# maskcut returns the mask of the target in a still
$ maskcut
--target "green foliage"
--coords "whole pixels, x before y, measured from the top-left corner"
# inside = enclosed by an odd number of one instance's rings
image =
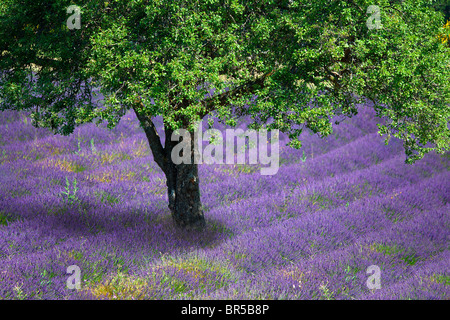
[[[115,196],[108,192],[104,191],[94,191],[95,197],[100,200],[101,203],[103,203],[111,205],[117,204],[120,200],[119,198]]]
[[[78,137],[77,146],[77,151],[74,152],[74,154],[79,155],[81,152],[81,141]]]
[[[433,280],[439,283],[443,283],[445,285],[450,285],[450,276],[441,274],[437,274],[433,276]]]
[[[17,219],[17,218],[13,216],[13,215],[2,210],[1,212],[0,210],[0,226],[3,225],[7,225],[12,221],[18,220]]]
[[[66,176],[66,184],[65,191],[62,191],[61,194],[66,204],[71,205],[72,205],[77,202],[79,200],[76,194],[78,190],[76,178],[75,177],[72,183],[72,191],[71,189],[71,185],[69,182],[68,178]]]
[[[41,278],[40,283],[39,281],[41,287],[45,287],[50,285],[52,284],[52,280],[50,280],[56,276],[55,272],[44,270],[40,273]]]
[[[303,163],[306,162],[306,158],[307,158],[305,154],[305,151],[303,151],[303,154],[301,158],[300,158]]]
[[[316,205],[316,204],[322,208],[325,209],[329,208],[330,205],[332,205],[332,200],[327,198],[322,195],[318,193],[314,192],[313,194],[309,196],[309,201],[313,204],[311,205]]]
[[[26,300],[28,296],[22,289],[23,285],[16,285],[13,289],[13,290],[15,294],[15,298],[19,300]]]
[[[94,153],[94,155],[97,151],[97,150],[94,144],[94,138],[91,138],[90,143],[92,153]]]
[[[401,254],[400,259],[410,266],[415,265],[418,260],[419,262],[419,257],[413,252],[410,250],[406,251],[405,249],[398,246],[394,244],[394,245],[379,244],[375,244],[371,247],[376,251],[382,253],[385,255],[396,255]]]
[[[79,136],[77,138],[77,151],[74,151],[74,154],[79,155],[80,155],[82,150],[81,149],[81,143],[83,139]],[[96,154],[97,152],[97,150],[95,146],[94,139],[95,138],[91,138],[90,143],[90,148],[92,153]]]
[[[114,127],[129,108],[135,108],[145,120],[161,114],[167,127],[192,129],[196,121],[211,113],[225,123],[235,125],[237,116],[252,115],[251,128],[279,129],[289,135],[291,147],[301,148],[299,137],[305,127],[322,136],[332,133],[331,118],[337,115],[349,117],[357,113],[356,103],[364,97],[374,101],[377,115],[388,120],[378,128],[388,141],[392,135],[403,140],[408,163],[412,163],[433,150],[442,153],[450,147],[450,132],[448,125],[450,110],[450,47],[441,42],[437,35],[443,33],[444,15],[433,7],[434,1],[420,0],[391,1],[387,0],[315,0],[270,1],[216,0],[205,1],[117,0],[107,2],[87,1],[81,4],[81,29],[68,30],[66,8],[73,3],[68,0],[33,1],[3,0],[0,9],[0,70],[4,71],[0,77],[0,109],[30,110],[33,124],[50,128],[60,134],[70,134],[78,124],[92,121],[107,122],[109,128]],[[366,10],[372,4],[380,8],[381,29],[369,29],[366,23],[370,17]],[[105,97],[103,108],[96,106],[91,100],[92,88],[98,88]],[[215,95],[203,100],[210,88],[215,88]]]
[[[7,158],[6,154],[6,150],[2,150],[2,155],[1,153],[0,161],[6,160]]]
[[[450,2],[447,0],[432,0],[433,4],[432,5],[435,9],[440,11],[443,13],[446,20],[450,20]]]

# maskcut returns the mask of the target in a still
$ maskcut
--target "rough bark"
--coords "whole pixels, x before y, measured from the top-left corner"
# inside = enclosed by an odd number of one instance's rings
[[[166,138],[165,149],[167,160],[167,165],[166,174],[168,191],[169,207],[172,213],[173,220],[176,225],[183,228],[189,228],[202,229],[206,226],[200,196],[200,191],[198,171],[198,165],[194,163],[194,145],[192,142],[190,152],[191,164],[174,164],[171,158],[172,148],[180,142],[171,141],[172,130],[165,129]],[[191,141],[194,141],[194,135],[191,131]]]
[[[155,161],[165,174],[167,180],[168,196],[168,206],[171,212],[175,225],[184,229],[202,229],[206,226],[200,196],[200,192],[198,172],[198,165],[194,163],[194,143],[191,143],[191,147],[190,154],[191,160],[190,164],[177,164],[173,163],[171,155],[174,146],[178,144],[178,141],[171,141],[172,130],[165,128],[165,146],[163,147],[161,143],[160,137],[150,117],[144,116],[137,105],[134,109],[148,139]],[[194,133],[191,131],[191,141],[194,142]]]

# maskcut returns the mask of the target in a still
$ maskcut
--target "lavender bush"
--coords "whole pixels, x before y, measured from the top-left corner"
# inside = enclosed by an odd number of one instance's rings
[[[275,176],[261,176],[257,165],[203,165],[199,167],[202,200],[208,222],[204,232],[183,232],[173,226],[168,208],[164,174],[154,162],[143,132],[134,114],[128,113],[114,130],[108,131],[91,124],[81,126],[69,137],[55,136],[46,130],[33,128],[25,113],[6,111],[0,113],[0,299],[450,299],[450,192],[449,155],[428,154],[413,166],[406,165],[401,141],[393,139],[387,147],[377,132],[375,113],[368,106],[360,106],[359,115],[334,127],[334,133],[325,139],[303,132],[303,149],[286,148],[287,136],[280,135],[280,169]],[[71,265],[79,266],[81,271],[81,290],[68,289],[66,268]],[[381,269],[381,289],[369,289],[366,284],[368,277],[366,270],[373,264]],[[214,124],[220,131],[226,127]]]

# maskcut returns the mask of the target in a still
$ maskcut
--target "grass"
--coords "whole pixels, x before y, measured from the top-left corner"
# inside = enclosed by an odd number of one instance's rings
[[[9,223],[18,219],[14,217],[14,216],[2,210],[1,212],[0,210],[0,225],[4,225],[5,227]]]
[[[121,152],[115,153],[117,152],[108,153],[106,152],[102,152],[100,155],[100,161],[101,165],[106,165],[114,163],[116,160],[120,161],[131,160],[132,158],[131,156],[125,153]]]
[[[144,294],[144,289],[148,287],[148,282],[144,279],[134,276],[129,275],[122,272],[118,272],[117,274],[112,277],[110,277],[107,281],[98,283],[91,287],[84,289],[97,298],[104,298],[114,300],[139,300],[143,298]]]
[[[120,202],[120,198],[116,196],[115,196],[110,193],[106,191],[102,191],[98,192],[99,191],[94,191],[95,198],[101,202],[107,204],[112,205],[116,204]]]
[[[121,256],[114,253],[106,252],[95,252],[94,255],[100,256],[93,262],[87,261],[92,257],[86,256],[85,252],[76,250],[72,250],[67,253],[68,258],[74,259],[83,271],[81,274],[82,290],[89,291],[94,290],[93,294],[96,295],[101,296],[101,288],[112,279],[116,276],[106,275],[105,272],[105,262],[112,262],[115,270],[114,274],[117,276],[122,276],[128,272],[128,267],[125,267],[124,260]],[[86,266],[82,268],[83,265],[87,265]],[[97,294],[95,290],[98,290]]]
[[[246,164],[236,164],[234,165],[225,165],[222,171],[228,174],[238,177],[243,173],[244,174],[251,174],[256,172],[260,170],[260,166],[256,165]]]
[[[416,264],[420,259],[414,252],[409,251],[409,252],[403,248],[395,244],[394,245],[378,244],[374,244],[371,248],[377,252],[390,256],[399,255],[399,259],[401,260],[408,265],[412,266]]]
[[[309,200],[312,204],[313,205],[318,205],[323,209],[327,209],[331,207],[333,203],[334,202],[330,199],[329,199],[318,193],[314,192],[313,194],[309,196]]]
[[[440,274],[436,274],[431,277],[432,281],[439,283],[441,283],[447,286],[449,286],[450,284],[450,276],[448,275]]]
[[[96,174],[88,174],[86,177],[87,180],[98,182],[103,182],[110,183],[114,181],[130,181],[134,180],[137,175],[137,173],[133,171],[126,171],[122,172],[112,171],[106,171],[108,172],[104,172]]]
[[[334,291],[333,293],[328,287],[328,283],[325,284],[322,284],[319,288],[321,292],[322,297],[320,298],[323,300],[333,300]]]
[[[16,189],[12,190],[8,193],[14,198],[23,197],[23,196],[32,195],[32,192],[28,190],[21,188]]]
[[[160,262],[151,266],[147,276],[133,276],[121,271],[107,278],[93,284],[91,282],[85,290],[97,297],[101,297],[109,299],[142,299],[145,295],[148,299],[148,294],[152,295],[156,298],[170,298],[157,296],[160,291],[169,289],[170,294],[190,298],[194,297],[197,292],[206,292],[208,288],[213,287],[217,289],[225,286],[228,281],[233,281],[234,275],[227,266],[193,256],[189,257],[178,257],[178,258],[162,256]],[[190,282],[183,279],[189,279],[198,285],[191,287]]]
[[[387,218],[394,223],[400,222],[402,220],[400,216],[397,212],[397,211],[391,208],[390,206],[386,205],[383,207],[383,211],[385,212]]]
[[[47,161],[47,164],[60,170],[66,172],[79,173],[87,170],[88,168],[75,162],[66,160],[65,157],[62,159],[51,159]]]

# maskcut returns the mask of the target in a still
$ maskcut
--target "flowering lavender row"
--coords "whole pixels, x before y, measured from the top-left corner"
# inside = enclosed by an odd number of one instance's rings
[[[0,299],[410,299],[448,299],[450,259],[449,156],[431,153],[412,166],[405,165],[401,142],[393,138],[387,147],[377,133],[375,114],[368,102],[356,116],[336,126],[332,135],[322,139],[305,131],[302,135],[303,147],[299,151],[286,147],[287,137],[280,133],[280,168],[275,176],[261,176],[258,164],[199,165],[201,193],[208,226],[203,233],[191,233],[178,230],[173,226],[167,203],[166,181],[164,175],[154,162],[143,132],[133,114],[129,112],[112,131],[90,124],[81,126],[69,137],[55,136],[46,130],[33,128],[27,114],[10,111],[0,112]],[[77,265],[81,271],[81,290],[67,288],[67,266]],[[381,289],[368,289],[366,268],[377,265],[381,271]],[[154,120],[161,134],[162,122],[159,118]],[[214,129],[225,130],[225,126],[215,122]],[[237,126],[246,129],[244,121]]]

